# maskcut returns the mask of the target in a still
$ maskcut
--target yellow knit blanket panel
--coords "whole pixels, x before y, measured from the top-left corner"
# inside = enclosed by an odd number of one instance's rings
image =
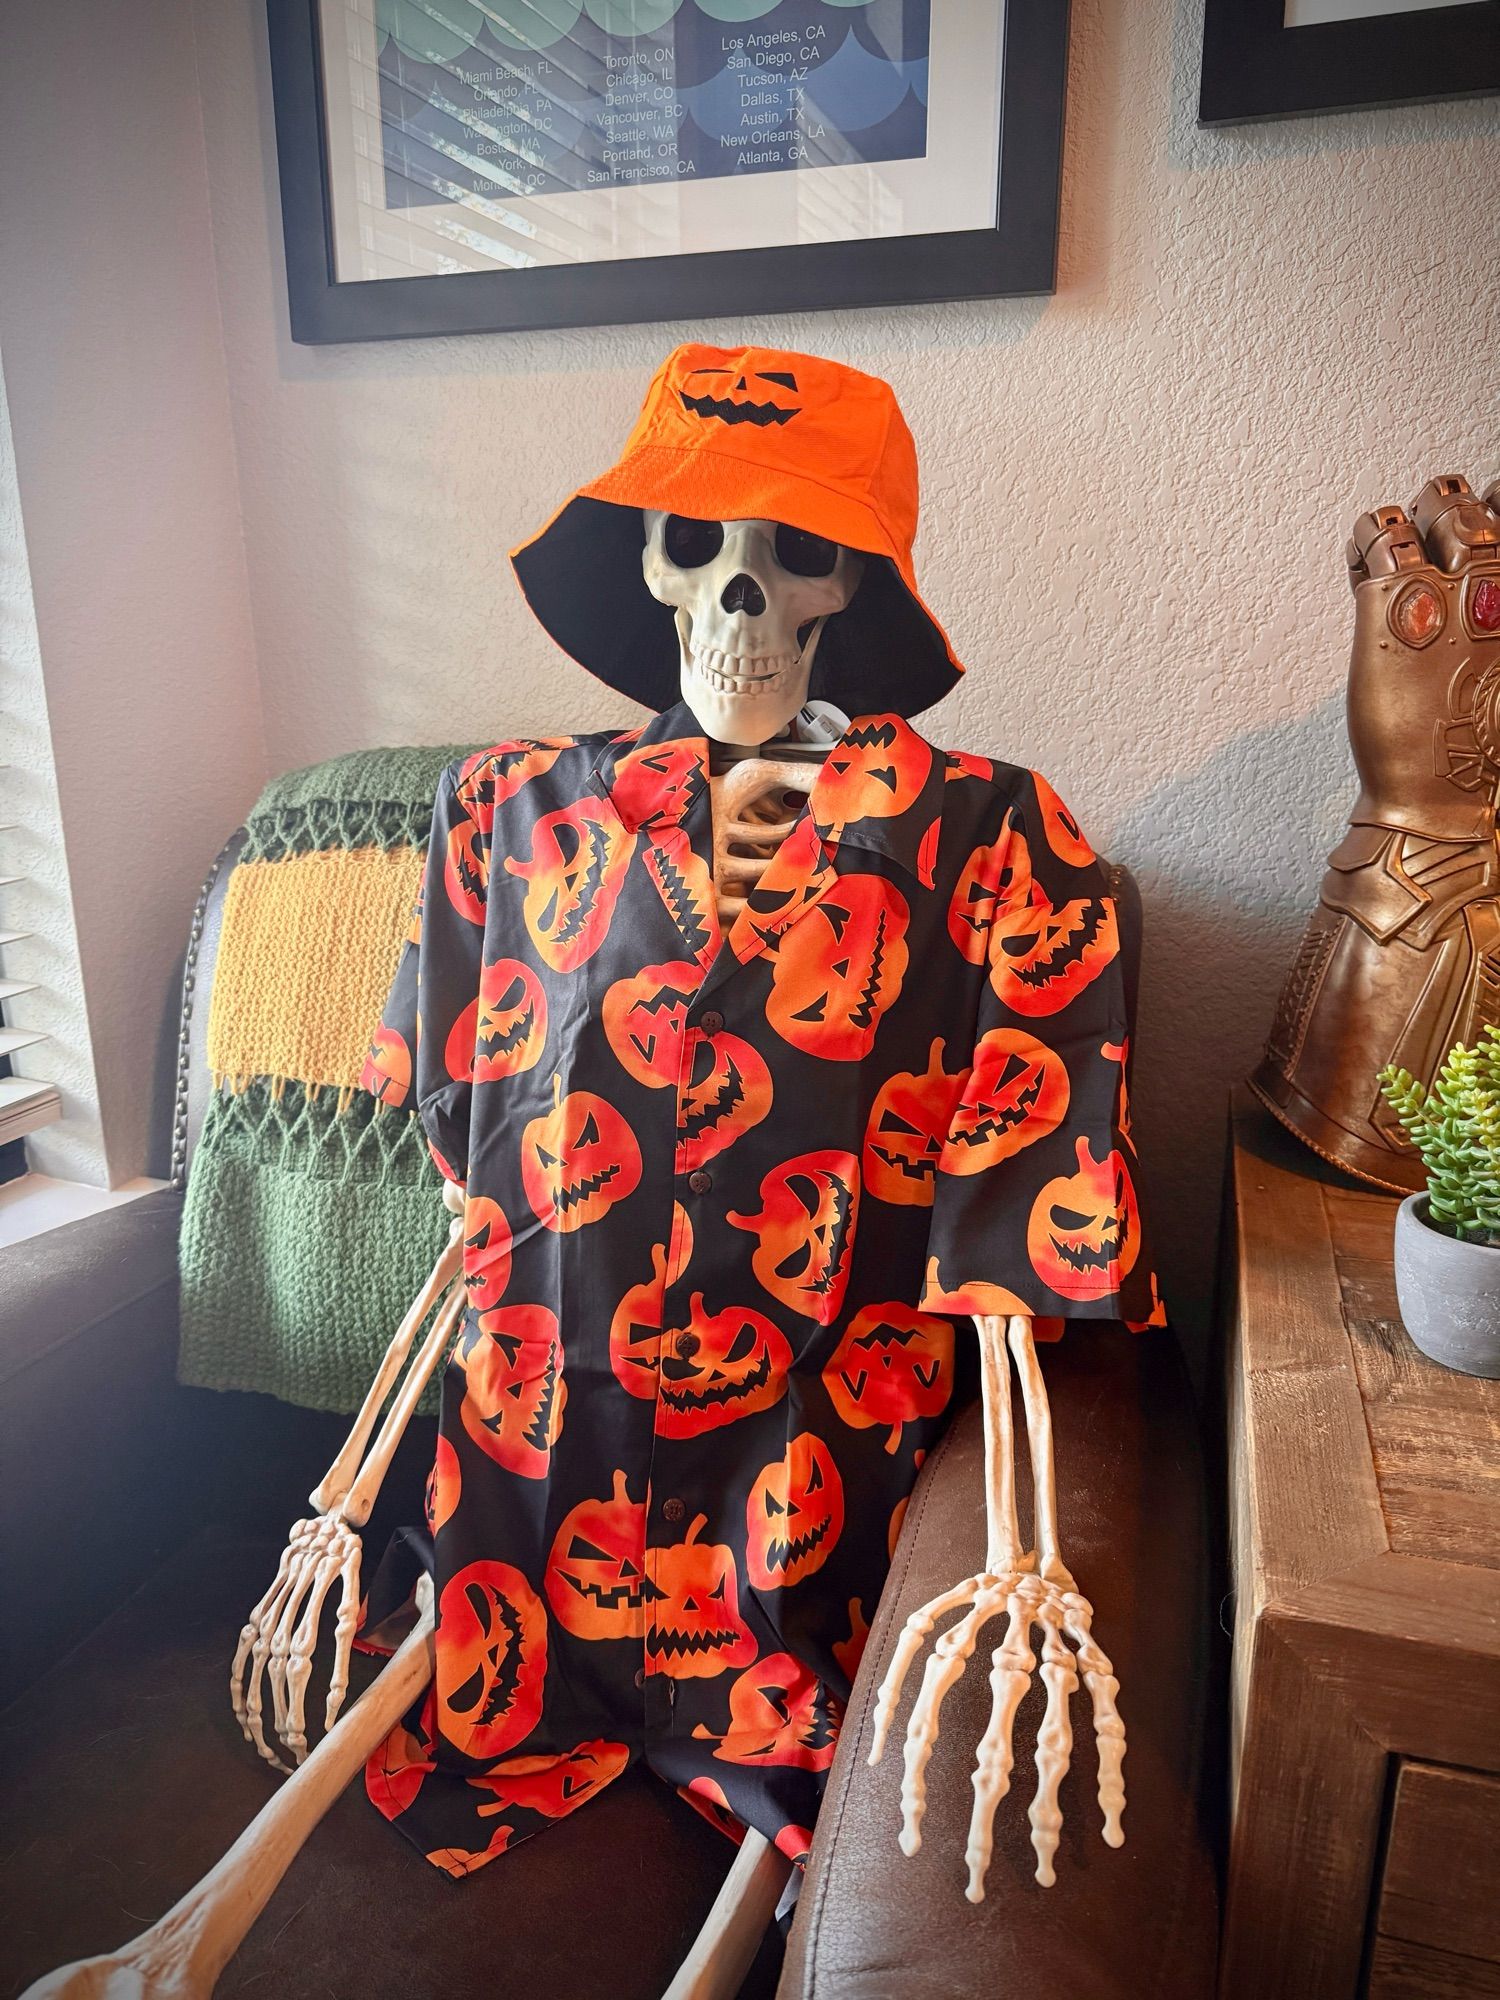
[[[322,850],[237,865],[228,885],[208,1023],[208,1062],[215,1075],[238,1081],[260,1075],[349,1090],[356,1082],[395,971],[420,885],[423,854],[413,847]]]

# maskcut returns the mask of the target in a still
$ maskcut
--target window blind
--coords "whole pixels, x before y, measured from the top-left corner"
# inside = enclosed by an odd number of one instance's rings
[[[5,857],[9,854],[8,836],[16,831],[16,821],[0,815],[0,1148],[60,1116],[60,1095],[54,1083],[14,1075],[11,1057],[50,1038],[45,1029],[14,1024],[13,1003],[38,990],[36,981],[10,976],[12,947],[24,943],[31,934],[9,923],[9,892],[26,880]]]

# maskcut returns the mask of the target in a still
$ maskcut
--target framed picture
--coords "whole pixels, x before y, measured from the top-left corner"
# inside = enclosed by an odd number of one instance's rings
[[[1200,123],[1212,125],[1451,97],[1476,96],[1500,91],[1500,0],[1206,0],[1199,113]]]
[[[292,337],[308,343],[900,303],[1050,291],[1054,282],[1067,48],[1067,0],[267,0]]]

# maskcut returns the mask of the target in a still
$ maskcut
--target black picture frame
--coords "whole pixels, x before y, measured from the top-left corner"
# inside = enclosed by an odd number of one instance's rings
[[[1198,123],[1211,126],[1450,98],[1475,97],[1500,92],[1500,0],[1287,28],[1283,0],[1206,0]]]
[[[268,0],[267,11],[291,334],[295,343],[314,344],[900,304],[1047,293],[1054,290],[1068,49],[1068,0],[1006,0],[1000,116],[1000,197],[995,228],[849,242],[713,252],[593,264],[346,282],[335,279],[323,112],[324,96],[316,0]]]

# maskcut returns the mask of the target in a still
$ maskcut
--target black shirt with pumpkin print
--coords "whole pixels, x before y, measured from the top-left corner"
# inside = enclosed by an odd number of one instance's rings
[[[848,1691],[918,1466],[945,1429],[971,1313],[1160,1321],[1136,1200],[1125,1095],[1126,1021],[1115,914],[1103,873],[1056,793],[1032,772],[935,749],[896,715],[858,717],[829,755],[806,806],[726,937],[715,914],[706,742],[681,706],[637,732],[510,742],[451,768],[438,793],[421,908],[366,1067],[365,1084],[393,1105],[415,1104],[442,1172],[463,1184],[467,1313],[444,1378],[440,1438],[428,1499],[439,1623],[434,1688],[369,1762],[369,1794],[439,1868],[460,1876],[580,1805],[639,1756],[728,1832],[755,1825],[795,1860],[805,1855]]]

